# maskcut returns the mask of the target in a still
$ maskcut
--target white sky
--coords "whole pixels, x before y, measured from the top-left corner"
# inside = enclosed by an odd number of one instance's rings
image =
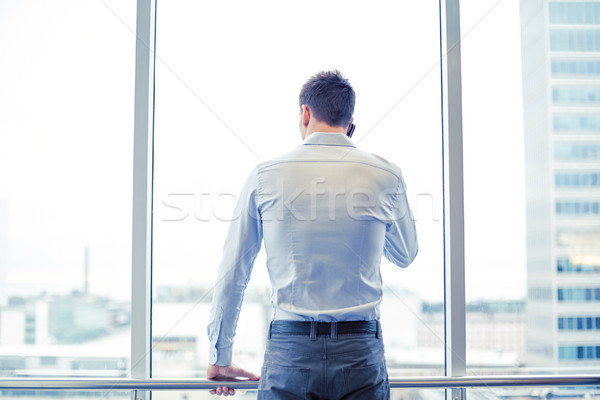
[[[214,281],[227,224],[214,218],[230,216],[233,203],[218,193],[237,193],[253,165],[299,145],[297,96],[303,81],[319,70],[337,68],[349,77],[357,93],[355,140],[359,147],[394,161],[403,168],[419,233],[420,253],[413,266],[401,271],[384,262],[384,278],[390,285],[408,287],[427,300],[443,299],[441,142],[438,2],[347,1],[290,3],[275,1],[196,1],[171,0],[158,3],[156,92],[154,278],[156,284],[192,284]],[[82,287],[84,245],[90,245],[92,292],[127,299],[130,285],[131,207],[135,1],[82,1],[0,0],[0,199],[8,200],[8,254],[3,269],[10,294],[44,288],[50,292]],[[518,0],[462,0],[463,95],[465,179],[467,299],[523,297],[525,293],[525,213]],[[264,257],[258,258],[252,284],[267,283]],[[205,193],[213,212],[194,210],[193,194]],[[164,221],[182,215],[162,202],[183,207],[189,215],[182,221]],[[194,213],[209,216],[209,222],[195,220]]]

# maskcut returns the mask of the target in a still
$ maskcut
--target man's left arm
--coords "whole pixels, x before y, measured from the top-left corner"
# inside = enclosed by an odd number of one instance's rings
[[[255,168],[248,178],[238,200],[228,232],[223,250],[223,255],[214,289],[208,333],[210,343],[209,356],[209,374],[219,371],[238,370],[232,362],[232,349],[234,336],[245,289],[249,280],[255,258],[260,249],[262,240],[262,227],[257,199],[257,188],[258,184],[257,169]],[[222,367],[233,366],[235,367],[227,369]]]

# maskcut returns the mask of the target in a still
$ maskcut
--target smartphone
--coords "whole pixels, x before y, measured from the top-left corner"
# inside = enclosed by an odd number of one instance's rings
[[[348,137],[351,138],[356,127],[355,124],[351,124],[348,129],[347,134]]]

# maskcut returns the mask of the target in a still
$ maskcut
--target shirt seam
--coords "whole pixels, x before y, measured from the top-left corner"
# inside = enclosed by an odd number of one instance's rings
[[[392,221],[390,221],[387,225],[386,232],[389,231],[389,230],[393,223],[396,219],[396,210],[399,209],[398,200],[398,199],[402,185],[402,181],[401,177],[398,177],[398,179],[395,192],[394,193],[392,201],[392,208],[391,213]],[[387,237],[386,240],[387,242]]]
[[[292,287],[291,291],[290,302],[293,310],[295,309],[296,303],[296,297],[295,299],[296,291],[296,284],[298,276],[297,265],[295,261],[295,257],[294,238],[291,219],[292,217],[292,213],[289,213],[287,219],[286,219],[288,227],[287,227],[290,237],[290,255],[291,257],[290,262],[292,263],[293,271]]]
[[[283,160],[277,161],[267,162],[261,166],[263,169],[266,165],[273,166],[281,164],[290,163],[353,163],[365,165],[382,170],[391,174],[396,178],[400,180],[400,175],[395,171],[391,169],[386,168],[367,162],[350,160],[346,161],[342,160]]]
[[[363,252],[363,248],[365,235],[365,221],[361,221],[360,240],[360,245],[358,253],[359,268],[358,269],[355,283],[357,292],[360,286],[360,282],[362,281],[362,267],[367,267],[366,263],[364,261],[360,256]]]
[[[263,186],[262,175],[258,172],[260,172],[258,168],[257,167],[255,172],[256,174],[257,183],[256,187],[255,198],[256,210],[258,214],[257,216],[261,221],[261,226],[262,224],[262,214],[261,210],[262,204],[262,184]],[[261,229],[262,231],[262,226]]]
[[[354,145],[338,144],[334,144],[316,143],[304,143],[303,146],[328,146],[343,147],[347,147],[356,148],[356,146]]]

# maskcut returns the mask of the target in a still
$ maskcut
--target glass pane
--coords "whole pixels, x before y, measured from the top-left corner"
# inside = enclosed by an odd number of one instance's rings
[[[594,45],[577,45],[582,24],[591,34],[600,26],[600,22],[585,13],[586,7],[597,8],[600,3],[539,1],[502,2],[469,0],[461,2],[463,67],[466,232],[467,360],[470,374],[509,373],[571,373],[596,371],[600,363],[600,310],[600,195],[598,159],[600,155],[600,106],[596,99],[600,76],[595,69],[600,61],[600,53]]]
[[[445,392],[443,389],[391,389],[391,393],[390,400],[444,400]],[[214,399],[215,397],[204,391],[152,391],[152,398],[156,400],[205,400]],[[233,398],[247,400],[256,399],[256,391],[244,390],[238,390]]]
[[[130,339],[130,301],[132,149],[135,36],[127,29],[135,26],[135,1],[109,1],[105,2],[51,1],[0,2],[0,107],[2,114],[0,121],[0,376],[126,376],[128,372]]]
[[[206,400],[220,398],[212,395],[207,391],[153,391],[152,396],[153,400]],[[235,393],[234,399],[246,400],[257,399],[257,390],[237,390]]]
[[[600,398],[600,389],[596,387],[585,386],[573,387],[559,386],[561,387],[495,387],[487,388],[467,389],[467,398],[474,399],[486,399],[490,400],[495,399],[529,399],[533,398],[542,399],[550,399],[554,398],[569,399],[583,398],[588,399],[596,399]]]
[[[176,0],[158,3],[156,90],[153,266],[154,300],[154,330],[153,375],[158,377],[203,375],[208,362],[208,341],[206,333],[213,287],[230,218],[241,187],[254,166],[300,145],[298,95],[303,82],[320,70],[339,69],[349,78],[357,93],[354,141],[361,149],[378,154],[402,167],[419,235],[419,255],[412,266],[403,271],[385,261],[381,263],[385,292],[381,312],[389,368],[396,374],[442,374],[445,346],[437,315],[430,320],[429,310],[443,300],[442,180],[438,3],[426,2],[400,3],[392,1],[360,2],[305,2],[301,8],[275,1],[233,2]],[[257,372],[261,367],[267,326],[271,318],[270,289],[263,251],[257,258],[241,312],[234,349],[234,362]],[[314,8],[324,16],[335,15],[335,22],[314,16]]]
[[[42,398],[58,400],[70,400],[105,399],[110,400],[114,399],[125,400],[133,398],[131,392],[125,391],[72,391],[54,390],[50,391],[36,390],[0,390],[0,395],[3,399],[18,400],[38,399]]]

